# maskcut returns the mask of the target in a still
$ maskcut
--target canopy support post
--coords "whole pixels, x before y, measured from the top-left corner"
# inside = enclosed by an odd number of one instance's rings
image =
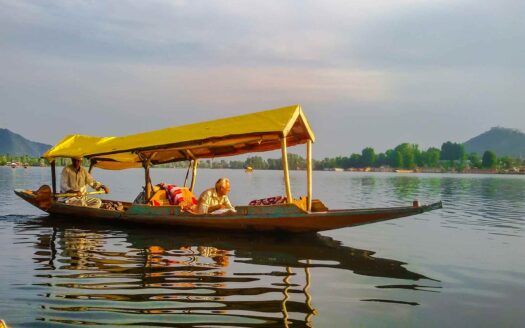
[[[281,140],[282,162],[284,174],[285,190],[286,188],[287,203],[291,204],[293,201],[290,184],[289,173],[287,154],[287,148],[286,137],[283,137]]]
[[[92,169],[93,169],[95,164],[96,164],[96,161],[95,160],[91,160],[90,163],[89,169],[88,171],[91,175]]]
[[[193,163],[192,160],[189,160],[189,164],[187,170],[184,182],[184,185],[182,186],[186,187],[186,184],[188,179],[189,171],[192,166]]]
[[[145,159],[147,160],[143,161],[143,166],[145,170],[145,198],[146,202],[149,201],[149,200],[151,196],[151,188],[150,169],[150,159]]]
[[[191,182],[190,191],[193,193],[196,180],[197,170],[198,163],[198,159],[194,159],[193,162],[192,178]]]
[[[54,159],[50,164],[51,164],[51,170],[52,184],[53,196],[57,193],[56,186],[56,163]]]
[[[307,168],[307,211],[309,212],[311,211],[312,203],[312,189],[313,191],[312,184],[312,142],[310,138],[307,142],[306,146]]]

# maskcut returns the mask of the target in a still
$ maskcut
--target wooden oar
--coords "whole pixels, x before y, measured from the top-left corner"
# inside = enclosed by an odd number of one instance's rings
[[[45,211],[51,207],[53,203],[51,186],[46,185],[42,185],[38,190],[34,192],[35,198],[35,205],[41,209]]]
[[[58,194],[55,194],[55,197],[79,197],[79,195],[76,193],[62,193]],[[81,194],[80,197],[86,195],[100,194],[104,194],[105,192],[104,190],[100,190],[98,191],[88,192]]]
[[[51,188],[47,185],[42,185],[38,190],[33,193],[35,197],[35,205],[40,208],[44,210],[48,209],[52,206],[53,202],[53,194]],[[77,193],[64,193],[60,194],[54,194],[55,197],[74,197],[78,196]],[[85,194],[100,194],[105,193],[104,189],[99,191],[89,192]]]

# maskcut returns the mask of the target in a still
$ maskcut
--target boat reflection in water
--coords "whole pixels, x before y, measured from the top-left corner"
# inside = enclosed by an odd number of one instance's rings
[[[315,295],[310,295],[311,279],[310,269],[324,267],[348,270],[360,275],[394,278],[416,281],[429,278],[408,270],[399,261],[373,257],[374,252],[350,248],[331,238],[318,235],[297,235],[275,236],[248,234],[217,234],[182,231],[176,233],[155,229],[121,228],[110,230],[108,226],[80,225],[60,220],[46,220],[37,219],[18,225],[21,230],[40,230],[35,246],[34,259],[38,264],[36,285],[44,289],[39,320],[52,325],[58,323],[74,325],[121,325],[177,327],[218,326],[267,327],[312,326],[313,316],[318,315],[315,309]],[[419,288],[414,283],[391,288]],[[375,298],[362,301],[382,301]],[[384,289],[390,286],[376,286]]]

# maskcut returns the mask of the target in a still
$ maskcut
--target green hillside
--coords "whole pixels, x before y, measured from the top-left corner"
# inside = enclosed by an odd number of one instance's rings
[[[494,127],[487,131],[471,139],[464,143],[464,146],[466,153],[470,153],[475,152],[481,155],[488,150],[495,152],[498,157],[503,156],[510,156],[514,158],[525,158],[525,133],[518,130],[499,127]]]
[[[51,145],[35,142],[26,139],[20,135],[12,132],[9,130],[0,128],[0,154],[8,154],[12,156],[23,156],[25,155],[33,157],[39,157],[47,150],[52,147]]]

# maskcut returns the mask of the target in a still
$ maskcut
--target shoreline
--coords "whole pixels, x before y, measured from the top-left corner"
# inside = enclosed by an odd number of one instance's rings
[[[495,170],[491,170],[477,169],[459,172],[457,171],[444,171],[437,169],[418,169],[414,170],[398,169],[365,169],[361,168],[351,169],[344,169],[336,168],[334,169],[312,170],[315,172],[333,172],[342,173],[346,172],[357,173],[395,173],[400,175],[424,173],[427,174],[463,174],[470,175],[474,174],[487,175],[525,175],[525,171],[515,172],[503,172]],[[6,165],[1,166],[12,169],[47,168],[49,168],[49,165],[41,166],[31,166],[25,167],[21,166],[13,167]],[[214,170],[218,169],[237,170],[245,170],[241,168],[208,168],[204,167],[200,170]],[[245,173],[249,174],[258,171],[282,171],[277,169],[254,169],[251,171]],[[188,168],[172,167],[152,167],[152,169],[178,169],[185,170]],[[304,169],[300,169],[298,170],[289,170],[292,171],[307,171]]]

